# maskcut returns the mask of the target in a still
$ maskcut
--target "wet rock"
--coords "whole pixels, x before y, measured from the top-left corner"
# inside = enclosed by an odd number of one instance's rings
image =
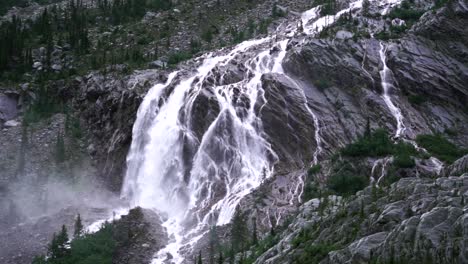
[[[131,209],[128,215],[124,216],[119,220],[114,223],[114,236],[118,242],[115,254],[114,252],[112,263],[119,264],[133,264],[148,263],[152,260],[154,253],[163,248],[168,242],[168,238],[159,216],[154,212],[150,210],[146,210],[139,208]]]

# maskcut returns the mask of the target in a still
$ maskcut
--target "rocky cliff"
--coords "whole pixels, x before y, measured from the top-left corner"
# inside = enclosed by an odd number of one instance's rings
[[[170,69],[164,67],[164,56],[170,56],[170,47],[153,66],[159,69],[130,71],[125,64],[115,65],[63,80],[49,80],[56,92],[70,107],[64,114],[52,116],[49,128],[42,119],[27,133],[14,119],[25,122],[26,111],[21,112],[21,103],[34,100],[33,85],[18,92],[0,91],[0,121],[4,122],[1,154],[5,157],[16,150],[21,169],[35,179],[51,165],[58,174],[87,167],[86,175],[126,199],[118,202],[112,194],[107,207],[100,204],[107,199],[99,196],[99,210],[130,205],[156,209],[156,213],[143,209],[146,229],[155,231],[148,236],[139,236],[116,254],[115,263],[137,263],[150,261],[153,255],[162,263],[188,263],[199,251],[202,262],[214,260],[210,226],[217,225],[221,243],[230,244],[231,219],[237,207],[247,215],[245,225],[257,231],[260,242],[228,254],[238,263],[464,263],[468,261],[465,201],[467,197],[468,99],[468,33],[464,25],[468,24],[468,3],[460,1],[354,1],[316,1],[312,4],[293,1],[262,1],[254,5],[252,11],[242,11],[242,5],[232,8],[226,23],[209,27],[208,31],[247,26],[256,13],[273,11],[275,21],[267,31],[251,33],[252,40],[218,50],[228,38],[221,33],[200,50],[213,50]],[[175,50],[188,49],[189,31],[193,28],[183,18],[192,5],[175,3],[175,9],[156,14],[148,12],[138,24],[149,25],[178,13],[182,22],[174,27],[180,34],[171,37]],[[74,145],[80,152],[64,163],[53,161],[55,155],[36,154],[52,145],[56,146],[63,131],[66,145]],[[102,217],[101,212],[93,215],[94,203],[85,203],[72,206],[73,215],[79,209],[89,213],[89,221]],[[126,232],[140,232],[131,216],[116,223]],[[83,128],[85,134],[74,140],[73,129],[67,130],[73,120]],[[220,3],[211,2],[193,9],[209,13],[219,8]],[[8,170],[8,175],[22,175],[11,161],[0,164]],[[12,143],[22,136],[32,148],[25,151]],[[365,147],[376,138],[381,128],[387,131],[370,150]],[[65,58],[68,52],[57,48],[57,58]],[[170,238],[162,240],[161,224]],[[85,161],[87,165],[76,166],[75,160]],[[5,181],[14,182],[13,177],[5,177]],[[36,75],[44,69],[35,67]],[[30,233],[28,225],[23,233]]]

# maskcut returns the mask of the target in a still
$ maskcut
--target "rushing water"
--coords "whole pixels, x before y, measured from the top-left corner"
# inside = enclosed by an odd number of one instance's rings
[[[225,55],[206,54],[197,70],[192,73],[175,72],[170,74],[166,83],[156,85],[148,92],[139,109],[133,131],[133,140],[127,160],[128,167],[122,194],[129,201],[131,205],[154,209],[164,216],[164,225],[171,237],[170,244],[156,255],[153,263],[163,263],[168,253],[173,257],[171,262],[181,263],[188,252],[180,249],[189,249],[206,231],[208,226],[229,223],[240,200],[260,185],[262,181],[272,174],[275,161],[275,154],[264,137],[261,121],[254,106],[267,104],[262,87],[261,78],[264,74],[274,72],[283,74],[282,63],[285,56],[289,39],[276,36],[275,40],[268,38],[243,42]],[[201,140],[196,139],[192,130],[192,115],[194,102],[203,89],[210,89],[219,106],[219,114],[204,133]],[[229,74],[223,67],[247,54],[252,57],[242,62],[246,70],[241,81],[234,83],[224,83],[225,75]],[[306,99],[306,106],[316,126],[317,150],[312,163],[316,163],[321,149],[318,118],[307,105]],[[187,143],[197,150],[187,159],[184,149]],[[277,52],[272,52],[271,46],[276,48]],[[242,103],[240,98],[246,100],[248,104]],[[214,76],[216,71],[219,77]]]
[[[403,122],[403,116],[400,108],[392,101],[391,94],[394,89],[393,82],[393,78],[391,70],[387,66],[386,61],[386,57],[387,47],[382,43],[380,43],[380,52],[379,50],[380,57],[383,67],[380,72],[382,89],[383,89],[382,97],[385,103],[394,117],[397,123],[397,128],[395,132],[395,138],[400,138],[405,131],[406,127]]]
[[[283,74],[302,90],[299,84],[284,73],[282,65],[290,38],[302,31],[310,35],[315,35],[342,15],[362,7],[362,0],[358,0],[333,16],[319,17],[320,7],[304,12],[299,21],[287,25],[288,32],[271,37],[243,42],[228,52],[210,53],[198,58],[199,66],[193,72],[179,71],[171,73],[165,83],[155,85],[147,94],[139,108],[133,130],[133,139],[127,159],[127,171],[121,196],[130,202],[131,207],[138,206],[155,210],[163,217],[163,224],[170,236],[170,243],[155,255],[153,263],[182,263],[194,244],[207,232],[209,226],[229,223],[240,200],[261,184],[263,180],[271,176],[277,158],[269,142],[265,139],[259,112],[267,102],[264,96],[261,79],[264,74],[271,73]],[[212,94],[219,108],[217,115],[199,139],[194,130],[194,106],[197,98],[208,91]],[[391,73],[386,65],[385,48],[381,44],[381,57],[384,67],[381,74],[384,91],[383,98],[398,121],[397,137],[405,131],[400,110],[391,100]],[[317,146],[310,164],[318,164],[322,148],[319,118],[308,105],[307,98],[304,93],[304,106],[313,121],[315,128],[314,136]],[[228,65],[242,63],[244,71],[242,80],[230,84],[225,78],[230,74]],[[298,179],[298,183],[291,191],[293,199],[300,199],[304,185],[303,179]],[[167,261],[168,253],[173,257]],[[274,217],[279,221],[281,215]]]

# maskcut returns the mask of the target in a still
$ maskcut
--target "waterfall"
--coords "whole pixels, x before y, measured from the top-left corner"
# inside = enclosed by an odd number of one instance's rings
[[[380,183],[386,175],[386,170],[388,163],[392,163],[393,161],[393,157],[384,157],[386,158],[381,158],[374,161],[373,164],[371,171],[371,185],[375,183],[375,186],[378,187]],[[380,164],[381,167],[380,174],[376,180],[375,173],[375,172],[377,168]]]
[[[385,103],[397,122],[397,128],[394,137],[396,139],[401,139],[406,142],[414,146],[416,150],[424,152],[425,154],[429,154],[427,150],[417,145],[417,144],[414,140],[406,138],[405,133],[407,129],[403,121],[403,116],[400,108],[392,101],[391,94],[394,88],[393,83],[393,76],[391,70],[387,66],[386,61],[386,57],[387,47],[380,41],[380,48],[379,53],[380,57],[383,67],[380,73],[381,79],[381,83],[383,91],[382,97]],[[433,165],[433,167],[437,174],[441,173],[443,167],[443,163],[435,157],[431,157],[430,161]],[[384,176],[383,172],[377,183],[377,185]],[[385,166],[381,169],[384,170]]]
[[[379,50],[380,57],[383,67],[380,73],[381,81],[381,85],[383,90],[382,97],[384,101],[397,123],[397,128],[395,134],[395,138],[400,138],[403,132],[405,132],[406,128],[403,122],[403,116],[400,109],[393,102],[391,97],[391,93],[394,89],[393,82],[393,76],[391,70],[387,67],[386,60],[386,55],[387,47],[380,41],[380,52]]]
[[[155,210],[162,216],[163,224],[170,237],[169,244],[157,253],[152,263],[182,263],[193,246],[208,230],[210,225],[223,225],[229,223],[239,202],[266,179],[272,175],[277,158],[264,134],[261,120],[259,116],[264,105],[268,103],[264,95],[261,79],[264,74],[273,73],[282,74],[303,91],[299,84],[284,72],[282,65],[290,38],[299,32],[300,27],[290,24],[288,30],[293,28],[291,33],[242,42],[229,52],[222,50],[204,55],[194,60],[200,64],[194,71],[182,70],[171,73],[165,83],[155,85],[147,94],[139,108],[133,130],[133,139],[127,159],[127,170],[121,196],[130,203],[131,207],[138,206]],[[192,129],[196,120],[192,120],[196,99],[209,91],[219,108],[217,115],[199,138]],[[361,6],[363,0],[358,0],[331,18],[324,19],[319,18],[311,25],[304,27],[305,34],[316,34],[325,26],[333,22],[342,15]],[[311,163],[316,165],[323,150],[319,119],[309,106],[304,92],[304,108],[309,113],[315,127],[314,137],[317,145]],[[226,81],[226,77],[230,74],[228,65],[238,65],[242,65],[243,75],[241,80],[233,83]],[[303,14],[300,20],[303,26],[319,16],[318,7]],[[291,199],[300,199],[304,186],[304,180],[299,176]],[[280,221],[282,215],[275,212],[276,222]],[[187,145],[193,150],[187,152]]]
[[[171,237],[170,243],[156,255],[153,263],[162,263],[169,253],[173,256],[171,262],[182,263],[186,252],[180,249],[189,248],[202,236],[207,232],[207,227],[214,224],[221,225],[229,223],[240,200],[260,185],[263,180],[272,174],[276,155],[264,137],[261,121],[254,106],[267,104],[262,87],[261,78],[264,74],[272,72],[283,73],[282,62],[286,54],[288,39],[284,39],[273,44],[279,52],[271,52],[269,45],[271,38],[242,42],[226,55],[218,55],[208,54],[201,58],[202,62],[194,73],[175,72],[170,74],[166,83],[155,85],[148,93],[139,108],[133,130],[133,139],[127,159],[127,170],[122,195],[132,206],[139,206],[156,210],[164,217],[164,225]],[[219,106],[219,113],[204,133],[202,139],[198,141],[191,130],[193,103],[203,89],[211,89]],[[229,73],[222,66],[228,65],[232,60],[245,56],[245,54],[257,54],[242,62],[246,70],[241,81],[230,84],[224,84],[225,75]],[[316,126],[317,149],[314,155],[314,165],[321,150],[318,117],[308,108],[306,99],[306,106]],[[188,165],[183,147],[187,140],[196,149]],[[244,105],[239,102],[240,95],[250,103]],[[221,72],[219,80],[213,82],[215,72]]]

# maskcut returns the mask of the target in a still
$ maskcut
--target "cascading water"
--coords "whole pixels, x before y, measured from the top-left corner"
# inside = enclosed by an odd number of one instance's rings
[[[172,255],[172,263],[183,263],[184,253],[179,249],[190,247],[207,231],[206,227],[214,224],[221,225],[229,223],[237,205],[243,197],[259,186],[263,179],[271,175],[275,161],[270,158],[275,156],[270,145],[264,138],[261,123],[254,105],[267,103],[264,97],[261,82],[262,75],[272,72],[283,73],[282,62],[286,54],[288,39],[281,40],[273,44],[280,52],[271,52],[268,45],[273,38],[263,39],[243,42],[226,55],[215,56],[211,54],[205,55],[202,63],[194,74],[188,73],[184,76],[179,71],[170,74],[166,83],[156,85],[148,92],[139,109],[133,131],[133,140],[127,160],[128,167],[122,195],[131,205],[154,209],[164,215],[164,225],[171,236],[170,244],[156,255],[153,263],[163,263],[168,253]],[[219,113],[203,135],[202,139],[198,141],[191,130],[191,118],[193,102],[203,89],[211,89],[219,105]],[[256,55],[244,62],[246,70],[243,80],[232,84],[222,83],[227,72],[222,72],[222,68],[237,57],[241,57],[248,52]],[[306,99],[306,107],[313,118],[316,129],[317,150],[314,154],[313,163],[317,164],[319,152],[322,152],[318,117],[308,108]],[[197,148],[188,165],[183,148],[185,140]],[[212,83],[215,67],[217,72],[221,72],[219,80]],[[247,106],[238,102],[240,97],[248,98]],[[185,118],[179,117],[182,111]]]
[[[400,139],[414,146],[417,150],[428,154],[427,150],[421,147],[419,147],[415,141],[406,137],[405,133],[407,129],[403,121],[404,117],[403,116],[400,108],[392,101],[391,94],[392,90],[394,89],[392,72],[387,66],[386,61],[386,57],[387,47],[380,41],[380,48],[379,53],[380,57],[383,67],[380,72],[381,80],[381,84],[383,91],[382,97],[385,103],[394,117],[397,123],[397,128],[395,132],[394,139]],[[431,157],[429,160],[437,174],[441,173],[443,167],[443,163],[435,157]],[[381,175],[377,181],[377,184],[382,180],[385,175],[385,168],[388,162],[392,162],[392,159],[385,158],[382,166],[382,170]],[[375,162],[373,168],[376,164]],[[373,177],[373,171],[372,174]]]
[[[247,69],[243,81],[233,84],[216,83],[209,87],[215,95],[220,108],[218,116],[210,125],[200,142],[193,136],[190,123],[191,107],[195,98],[213,76],[213,69],[218,66],[225,65],[241,54],[270,40],[270,38],[243,42],[227,55],[215,56],[208,54],[203,58],[203,62],[196,72],[176,80],[177,72],[170,75],[167,82],[153,87],[144,100],[139,109],[133,132],[134,137],[127,161],[128,168],[122,196],[130,200],[131,206],[140,206],[157,210],[166,217],[164,225],[173,237],[171,243],[156,256],[154,263],[161,263],[169,252],[173,256],[172,262],[179,263],[183,261],[183,257],[178,250],[184,246],[193,244],[203,233],[204,227],[213,224],[225,224],[229,222],[240,199],[259,186],[262,180],[271,174],[273,164],[269,158],[273,153],[269,144],[262,136],[261,123],[254,108],[262,92],[260,79],[263,74],[271,71],[280,56],[271,56],[267,49],[245,63]],[[198,146],[190,165],[185,161],[183,148],[185,139]],[[239,91],[249,102],[249,106],[238,104]],[[180,117],[180,111],[189,115],[183,121]],[[161,95],[173,87],[166,99]],[[186,171],[191,164],[190,171]]]
[[[394,117],[397,123],[397,128],[395,134],[395,138],[400,138],[404,132],[405,132],[406,128],[403,122],[403,116],[399,107],[394,104],[391,98],[391,93],[394,88],[393,85],[393,78],[392,73],[387,66],[386,61],[386,54],[387,48],[384,44],[380,43],[380,52],[379,50],[380,57],[383,67],[380,73],[381,79],[381,83],[383,91],[382,97],[385,103]]]
[[[185,255],[201,236],[207,232],[207,227],[211,225],[221,225],[229,223],[240,200],[260,185],[263,180],[272,174],[276,156],[269,143],[265,140],[259,113],[266,101],[262,87],[261,78],[264,74],[273,72],[284,75],[300,88],[297,82],[285,74],[282,67],[289,39],[301,30],[308,34],[317,34],[325,27],[333,23],[342,15],[361,7],[362,0],[350,3],[349,7],[333,16],[319,17],[319,6],[304,13],[301,18],[301,27],[288,25],[294,30],[282,37],[278,36],[243,42],[226,55],[207,54],[199,58],[201,65],[193,72],[175,72],[170,74],[166,83],[156,85],[148,92],[139,109],[133,131],[133,140],[127,159],[127,172],[121,196],[130,202],[131,207],[138,206],[158,211],[170,236],[170,244],[156,254],[153,263],[182,263]],[[192,130],[193,124],[193,105],[202,92],[208,89],[220,107],[218,114],[199,139]],[[319,119],[310,108],[304,93],[304,105],[313,120],[317,147],[313,155],[312,164],[318,164],[319,156],[323,150]],[[235,60],[240,60],[246,70],[241,81],[233,83],[224,82],[228,71],[225,66]],[[384,98],[393,109],[398,109],[392,102],[389,95],[390,83],[385,81]],[[297,197],[299,201],[304,186],[303,179],[299,179],[292,198]],[[385,64],[381,80],[389,80],[389,71]],[[196,150],[187,154],[186,145]],[[382,61],[386,63],[382,44]],[[402,125],[397,135],[402,134]],[[281,215],[275,216],[277,220],[281,219]],[[316,21],[307,26],[312,19]],[[169,253],[173,257],[166,259]],[[242,60],[247,55],[251,58]]]

